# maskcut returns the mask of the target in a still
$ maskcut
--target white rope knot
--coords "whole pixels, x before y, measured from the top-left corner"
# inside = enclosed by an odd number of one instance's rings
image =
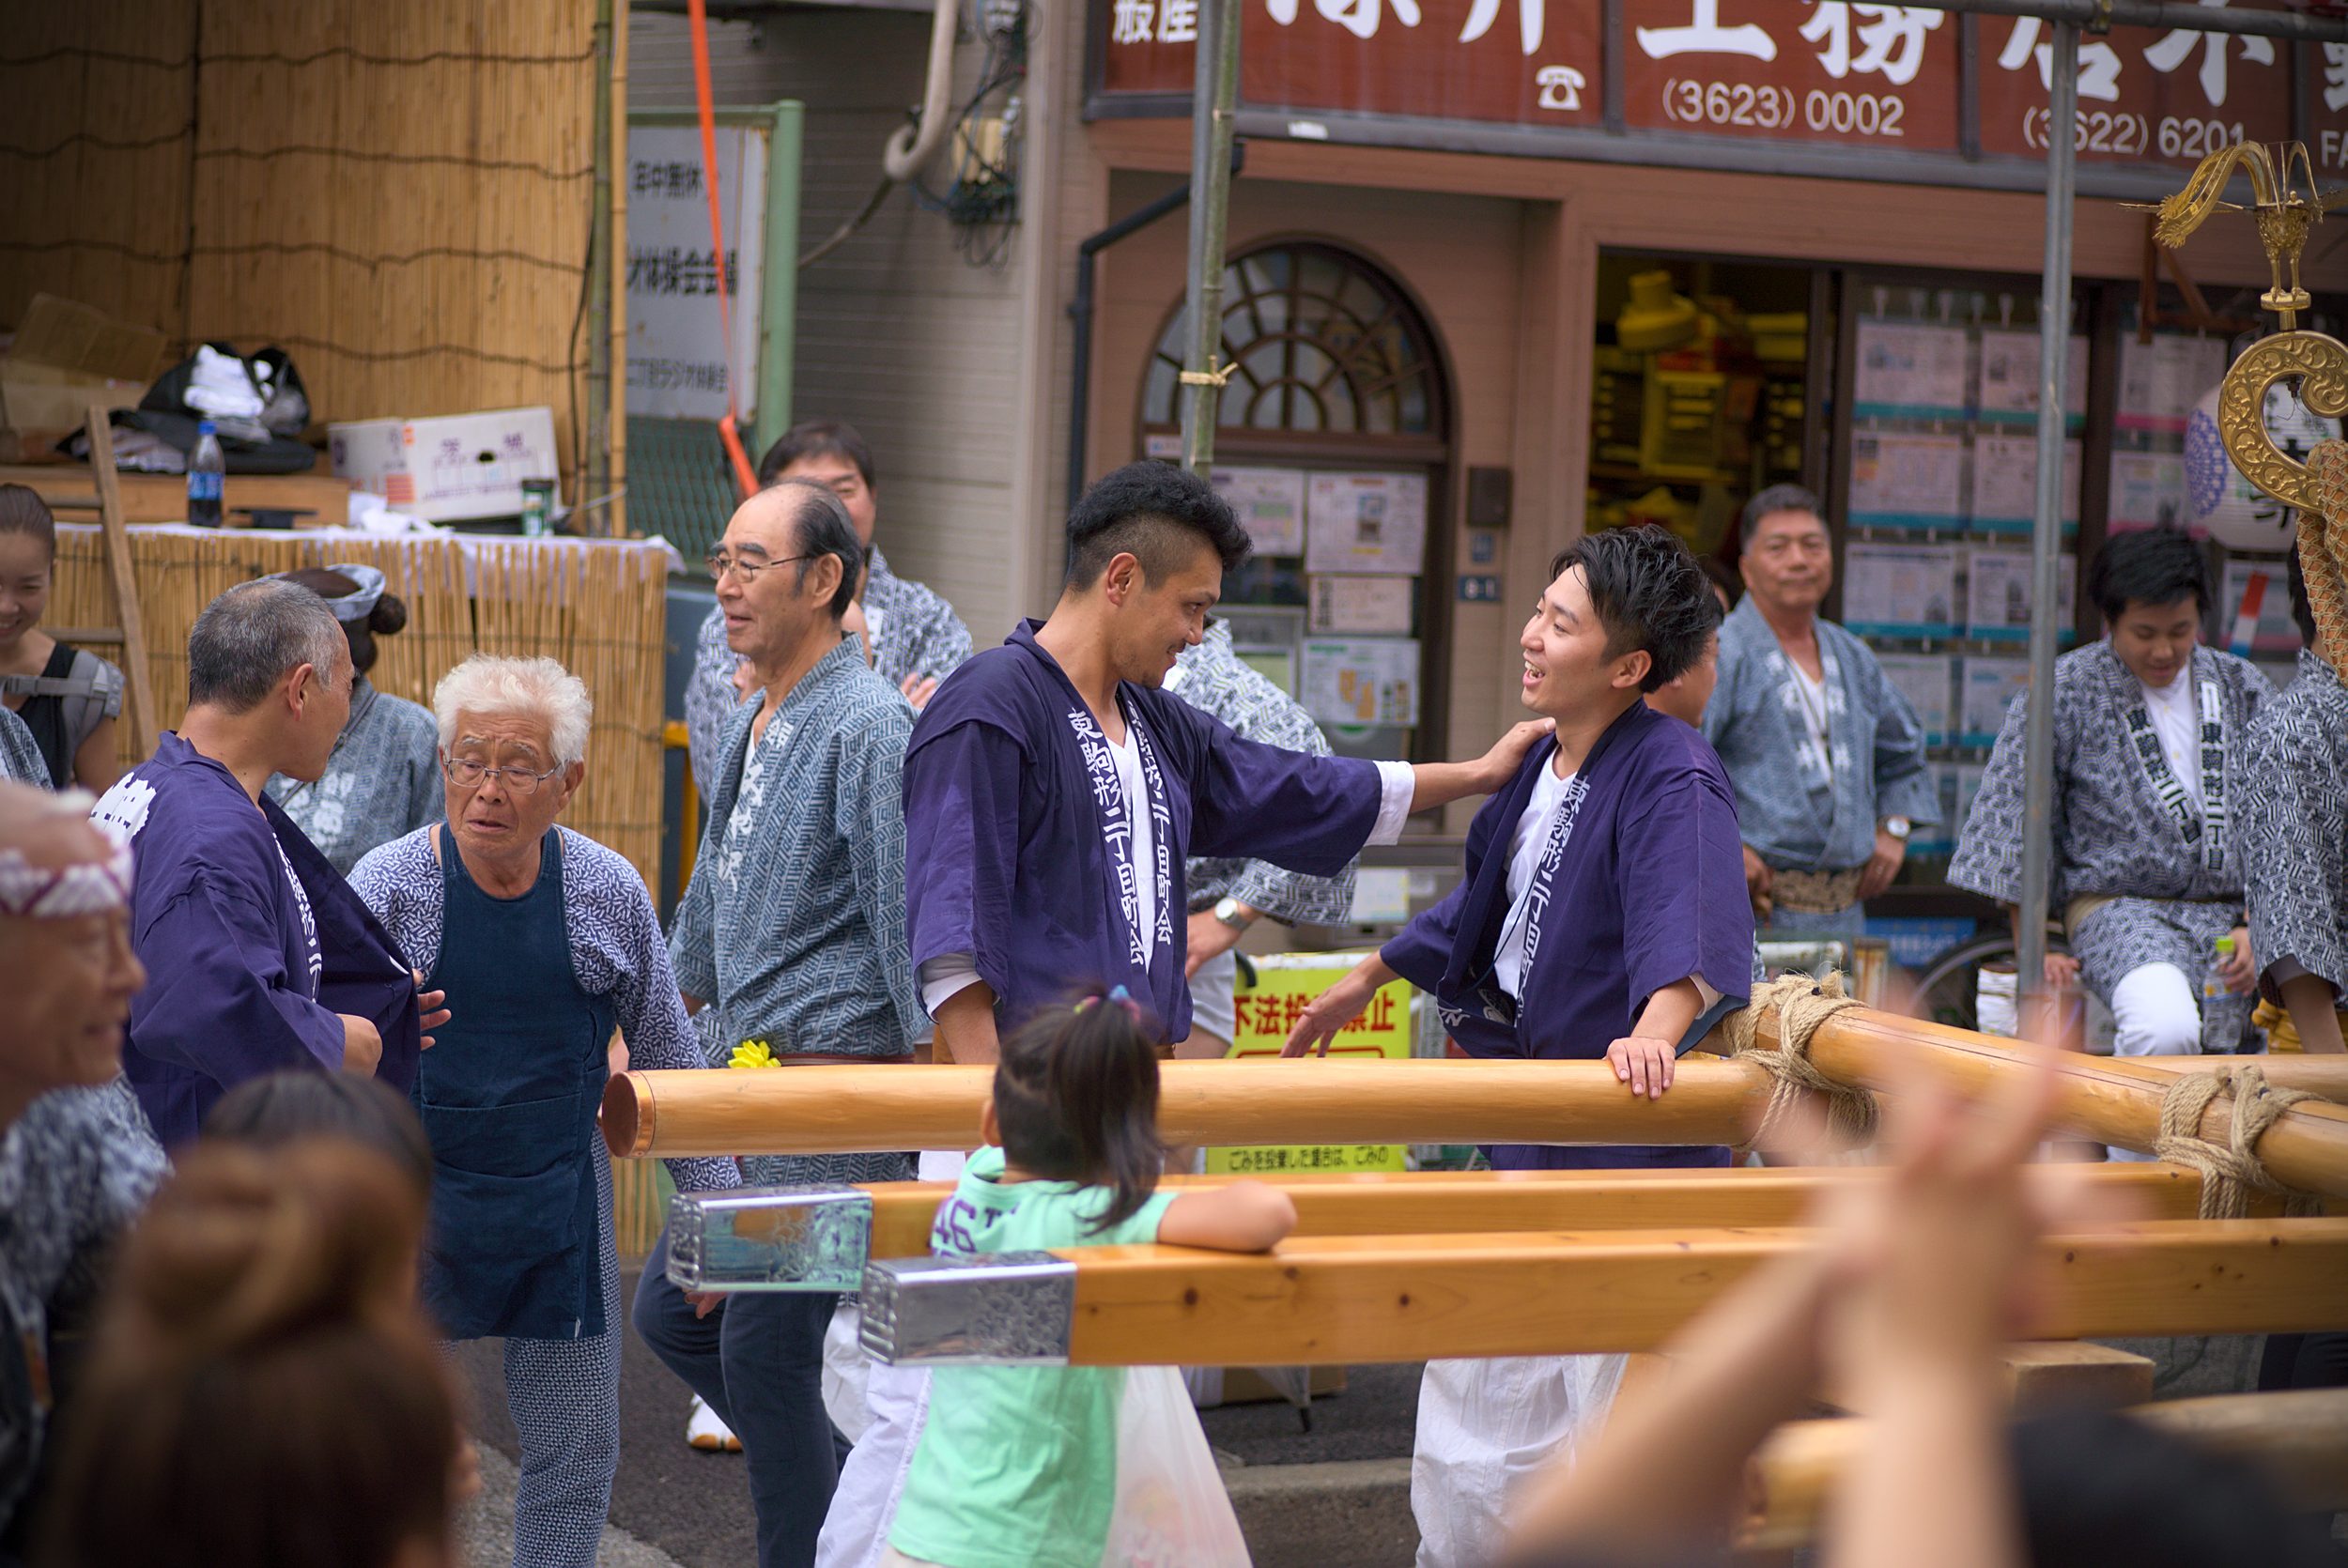
[[[2155,1156],[2196,1170],[2202,1181],[2198,1213],[2201,1219],[2245,1219],[2253,1191],[2282,1197],[2287,1217],[2312,1215],[2320,1210],[2315,1196],[2282,1186],[2268,1172],[2255,1152],[2258,1140],[2294,1103],[2319,1099],[2315,1094],[2270,1086],[2259,1068],[2245,1064],[2230,1084],[2217,1072],[2182,1072],[2163,1096]],[[2233,1098],[2226,1143],[2204,1139],[2198,1134],[2201,1118],[2211,1103],[2231,1087]]]
[[[1830,1135],[1846,1147],[1872,1142],[1878,1118],[1875,1098],[1868,1089],[1830,1080],[1809,1059],[1810,1044],[1818,1028],[1836,1013],[1862,1005],[1848,994],[1841,972],[1831,972],[1821,979],[1795,973],[1757,986],[1747,1007],[1730,1015],[1726,1022],[1735,1057],[1753,1060],[1774,1079],[1771,1094],[1752,1141],[1763,1145],[1810,1093],[1824,1098]],[[1761,1042],[1762,1021],[1773,1011],[1777,1018],[1777,1045],[1769,1047]]]

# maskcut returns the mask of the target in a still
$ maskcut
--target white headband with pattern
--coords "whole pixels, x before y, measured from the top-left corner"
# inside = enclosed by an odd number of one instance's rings
[[[0,915],[43,919],[63,919],[128,909],[133,882],[133,860],[129,844],[115,844],[104,862],[81,861],[59,867],[34,867],[17,847],[0,848]]]

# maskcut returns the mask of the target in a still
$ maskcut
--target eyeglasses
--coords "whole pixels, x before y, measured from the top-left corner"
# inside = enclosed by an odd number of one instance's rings
[[[703,564],[713,579],[721,583],[730,572],[747,587],[752,584],[761,573],[781,565],[818,559],[824,551],[774,560],[756,561],[720,553],[713,553],[705,557]]]
[[[448,781],[459,789],[473,790],[494,776],[504,792],[517,797],[525,797],[535,793],[544,782],[563,771],[561,764],[541,774],[519,766],[491,767],[473,759],[443,758],[442,765]]]

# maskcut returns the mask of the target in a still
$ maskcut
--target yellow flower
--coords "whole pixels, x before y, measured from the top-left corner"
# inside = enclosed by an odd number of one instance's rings
[[[763,1038],[744,1040],[733,1051],[728,1066],[733,1068],[778,1068],[781,1065],[775,1058],[768,1041]]]

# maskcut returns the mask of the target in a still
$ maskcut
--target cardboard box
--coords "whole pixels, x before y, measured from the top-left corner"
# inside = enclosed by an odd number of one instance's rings
[[[520,484],[527,479],[559,481],[559,459],[550,408],[542,406],[409,420],[384,419],[329,424],[329,451],[333,473],[354,480],[364,490],[386,497],[396,510],[435,522],[517,515],[524,506]]]
[[[111,408],[135,407],[163,361],[168,343],[161,332],[116,320],[95,308],[42,293],[32,298],[0,364],[0,462],[34,461],[50,455],[56,441],[84,426],[88,407],[96,403]]]

